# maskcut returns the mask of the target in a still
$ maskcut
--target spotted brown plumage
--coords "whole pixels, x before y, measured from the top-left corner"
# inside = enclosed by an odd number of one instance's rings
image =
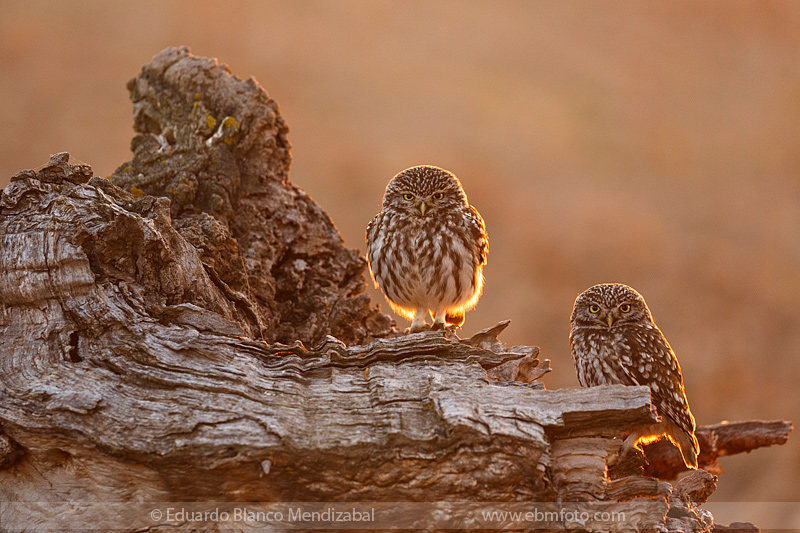
[[[679,447],[687,468],[697,468],[698,443],[694,434],[696,425],[686,398],[680,366],[674,352],[656,324],[643,297],[632,288],[622,284],[601,284],[589,288],[576,298],[571,318],[570,345],[579,381],[585,387],[616,384],[649,387],[653,403],[661,419],[659,423],[635,429],[623,444],[622,454],[639,445],[665,436]]]
[[[488,239],[483,219],[475,208],[470,206],[459,180],[450,172],[434,166],[423,165],[410,168],[399,173],[389,182],[384,195],[382,209],[368,225],[366,234],[367,258],[374,283],[382,290],[394,312],[412,321],[411,332],[426,329],[426,317],[433,316],[433,328],[442,328],[447,324],[462,325],[466,311],[474,307],[481,295],[484,281],[482,272],[488,250]]]

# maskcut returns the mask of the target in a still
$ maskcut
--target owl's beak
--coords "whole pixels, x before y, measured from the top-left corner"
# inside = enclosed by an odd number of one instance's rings
[[[419,208],[422,216],[424,216],[427,208],[425,201],[421,202]]]
[[[606,318],[609,327],[612,327],[614,319],[612,315],[609,314]]]

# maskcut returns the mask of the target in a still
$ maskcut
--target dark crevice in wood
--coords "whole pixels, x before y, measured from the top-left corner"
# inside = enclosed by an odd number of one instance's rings
[[[74,331],[69,334],[69,341],[68,354],[69,358],[72,363],[79,363],[83,361],[83,359],[79,354],[79,335],[78,331]]]

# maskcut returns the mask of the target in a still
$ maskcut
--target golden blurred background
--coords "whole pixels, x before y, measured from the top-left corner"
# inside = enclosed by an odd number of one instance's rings
[[[476,310],[468,314],[462,337],[509,317],[513,323],[503,336],[508,343],[538,345],[555,370],[544,379],[548,388],[578,386],[567,341],[572,302],[578,293],[597,282],[629,283],[643,294],[682,364],[688,397],[699,424],[742,419],[800,419],[800,71],[800,3],[765,1],[592,2],[588,1],[251,1],[0,1],[0,187],[18,170],[42,166],[53,152],[67,151],[105,177],[130,156],[132,109],[124,84],[164,46],[188,45],[196,55],[217,57],[242,79],[253,75],[279,104],[293,143],[292,181],[310,193],[331,215],[349,246],[364,250],[364,227],[379,208],[384,187],[393,174],[415,164],[435,164],[455,172],[486,221],[491,242],[485,293]],[[800,501],[800,448],[795,435],[785,446],[721,460],[725,471],[712,502]],[[752,514],[719,519],[759,521]],[[388,310],[378,292],[371,293]]]

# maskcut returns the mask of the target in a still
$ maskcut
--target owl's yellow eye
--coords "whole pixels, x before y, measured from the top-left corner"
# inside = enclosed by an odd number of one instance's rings
[[[412,201],[415,197],[413,194],[409,193],[405,193],[403,196],[404,199],[408,201]]]
[[[598,313],[600,309],[598,305],[594,304],[593,304],[589,306],[589,309],[590,313],[594,314]]]
[[[436,193],[433,195],[433,199],[438,200],[442,199],[444,195],[442,194],[444,193],[438,192],[440,193]]]
[[[622,313],[627,313],[631,311],[631,306],[628,304],[624,304],[619,307],[619,308]]]

